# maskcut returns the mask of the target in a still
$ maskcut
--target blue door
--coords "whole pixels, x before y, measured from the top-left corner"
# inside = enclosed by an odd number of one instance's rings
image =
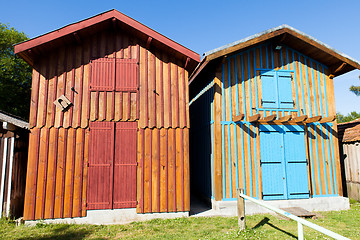
[[[285,125],[281,126],[275,125],[260,125],[260,141],[261,163],[263,198],[265,200],[297,199],[304,198],[309,198],[308,176],[306,155],[304,130],[303,126],[293,125]]]

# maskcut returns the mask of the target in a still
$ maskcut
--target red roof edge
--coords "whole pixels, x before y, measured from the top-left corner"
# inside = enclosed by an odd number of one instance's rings
[[[112,18],[115,18],[133,28],[143,33],[167,46],[192,59],[197,62],[200,62],[200,55],[170,39],[150,28],[120,12],[114,9],[108,11],[81,21],[65,26],[59,29],[15,45],[14,47],[15,55],[20,53],[31,49],[35,47],[40,45],[73,33],[80,30]]]

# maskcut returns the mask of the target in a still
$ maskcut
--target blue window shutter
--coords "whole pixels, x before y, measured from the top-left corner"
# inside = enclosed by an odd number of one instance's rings
[[[278,77],[278,82],[279,102],[279,108],[294,108],[294,104],[292,96],[292,85],[291,83],[292,77],[290,72],[279,72],[277,73]]]
[[[276,85],[277,85],[276,80],[276,73],[272,71],[264,71],[262,72],[261,73],[261,79],[262,99],[262,104],[263,108],[276,108],[278,107]]]

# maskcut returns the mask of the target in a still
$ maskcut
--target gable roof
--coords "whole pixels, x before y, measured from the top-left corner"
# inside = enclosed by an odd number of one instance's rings
[[[29,129],[29,123],[25,121],[19,117],[5,112],[0,110],[0,122],[6,122],[11,124],[17,127],[25,129]]]
[[[341,142],[345,143],[346,142],[356,142],[360,141],[360,118],[349,122],[343,123],[339,123],[337,127],[338,127],[338,136]]]
[[[331,73],[335,76],[337,76],[356,69],[360,69],[360,62],[331,47],[308,35],[294,28],[285,24],[280,26],[279,26],[248,37],[209,51],[204,54],[205,56],[193,73],[190,79],[190,83],[194,80],[199,73],[211,62],[234,52],[243,50],[252,46],[257,45],[269,40],[280,44],[284,44],[324,64],[329,67]]]
[[[107,27],[116,25],[133,33],[142,39],[151,41],[151,45],[153,45],[169,49],[175,52],[177,56],[185,57],[194,68],[200,61],[200,56],[196,53],[139,22],[125,15],[114,9],[113,9],[84,20],[70,24],[61,28],[21,43],[15,45],[15,54],[20,56],[31,65],[33,65],[34,58],[40,53],[45,52],[52,48],[58,47],[68,42],[81,41],[82,38],[101,30]]]

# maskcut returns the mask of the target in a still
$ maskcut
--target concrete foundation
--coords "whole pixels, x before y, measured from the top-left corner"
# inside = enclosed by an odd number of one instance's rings
[[[57,223],[80,224],[123,224],[130,223],[136,221],[142,221],[160,218],[164,219],[168,218],[188,217],[190,212],[159,213],[155,213],[137,214],[135,208],[131,208],[129,209],[125,209],[103,210],[88,210],[86,217],[73,218],[55,219],[50,219],[31,221],[25,221],[25,224],[34,225],[39,222],[48,223]]]
[[[326,211],[341,210],[345,210],[350,208],[349,199],[344,197],[319,197],[317,198],[290,200],[263,201],[266,203],[278,208],[300,207],[310,211]],[[236,216],[237,212],[236,209],[237,205],[237,201],[218,201],[212,200],[212,209],[213,215],[224,216]],[[247,200],[245,200],[245,214],[248,215],[264,213],[270,213],[273,212],[265,208]]]

